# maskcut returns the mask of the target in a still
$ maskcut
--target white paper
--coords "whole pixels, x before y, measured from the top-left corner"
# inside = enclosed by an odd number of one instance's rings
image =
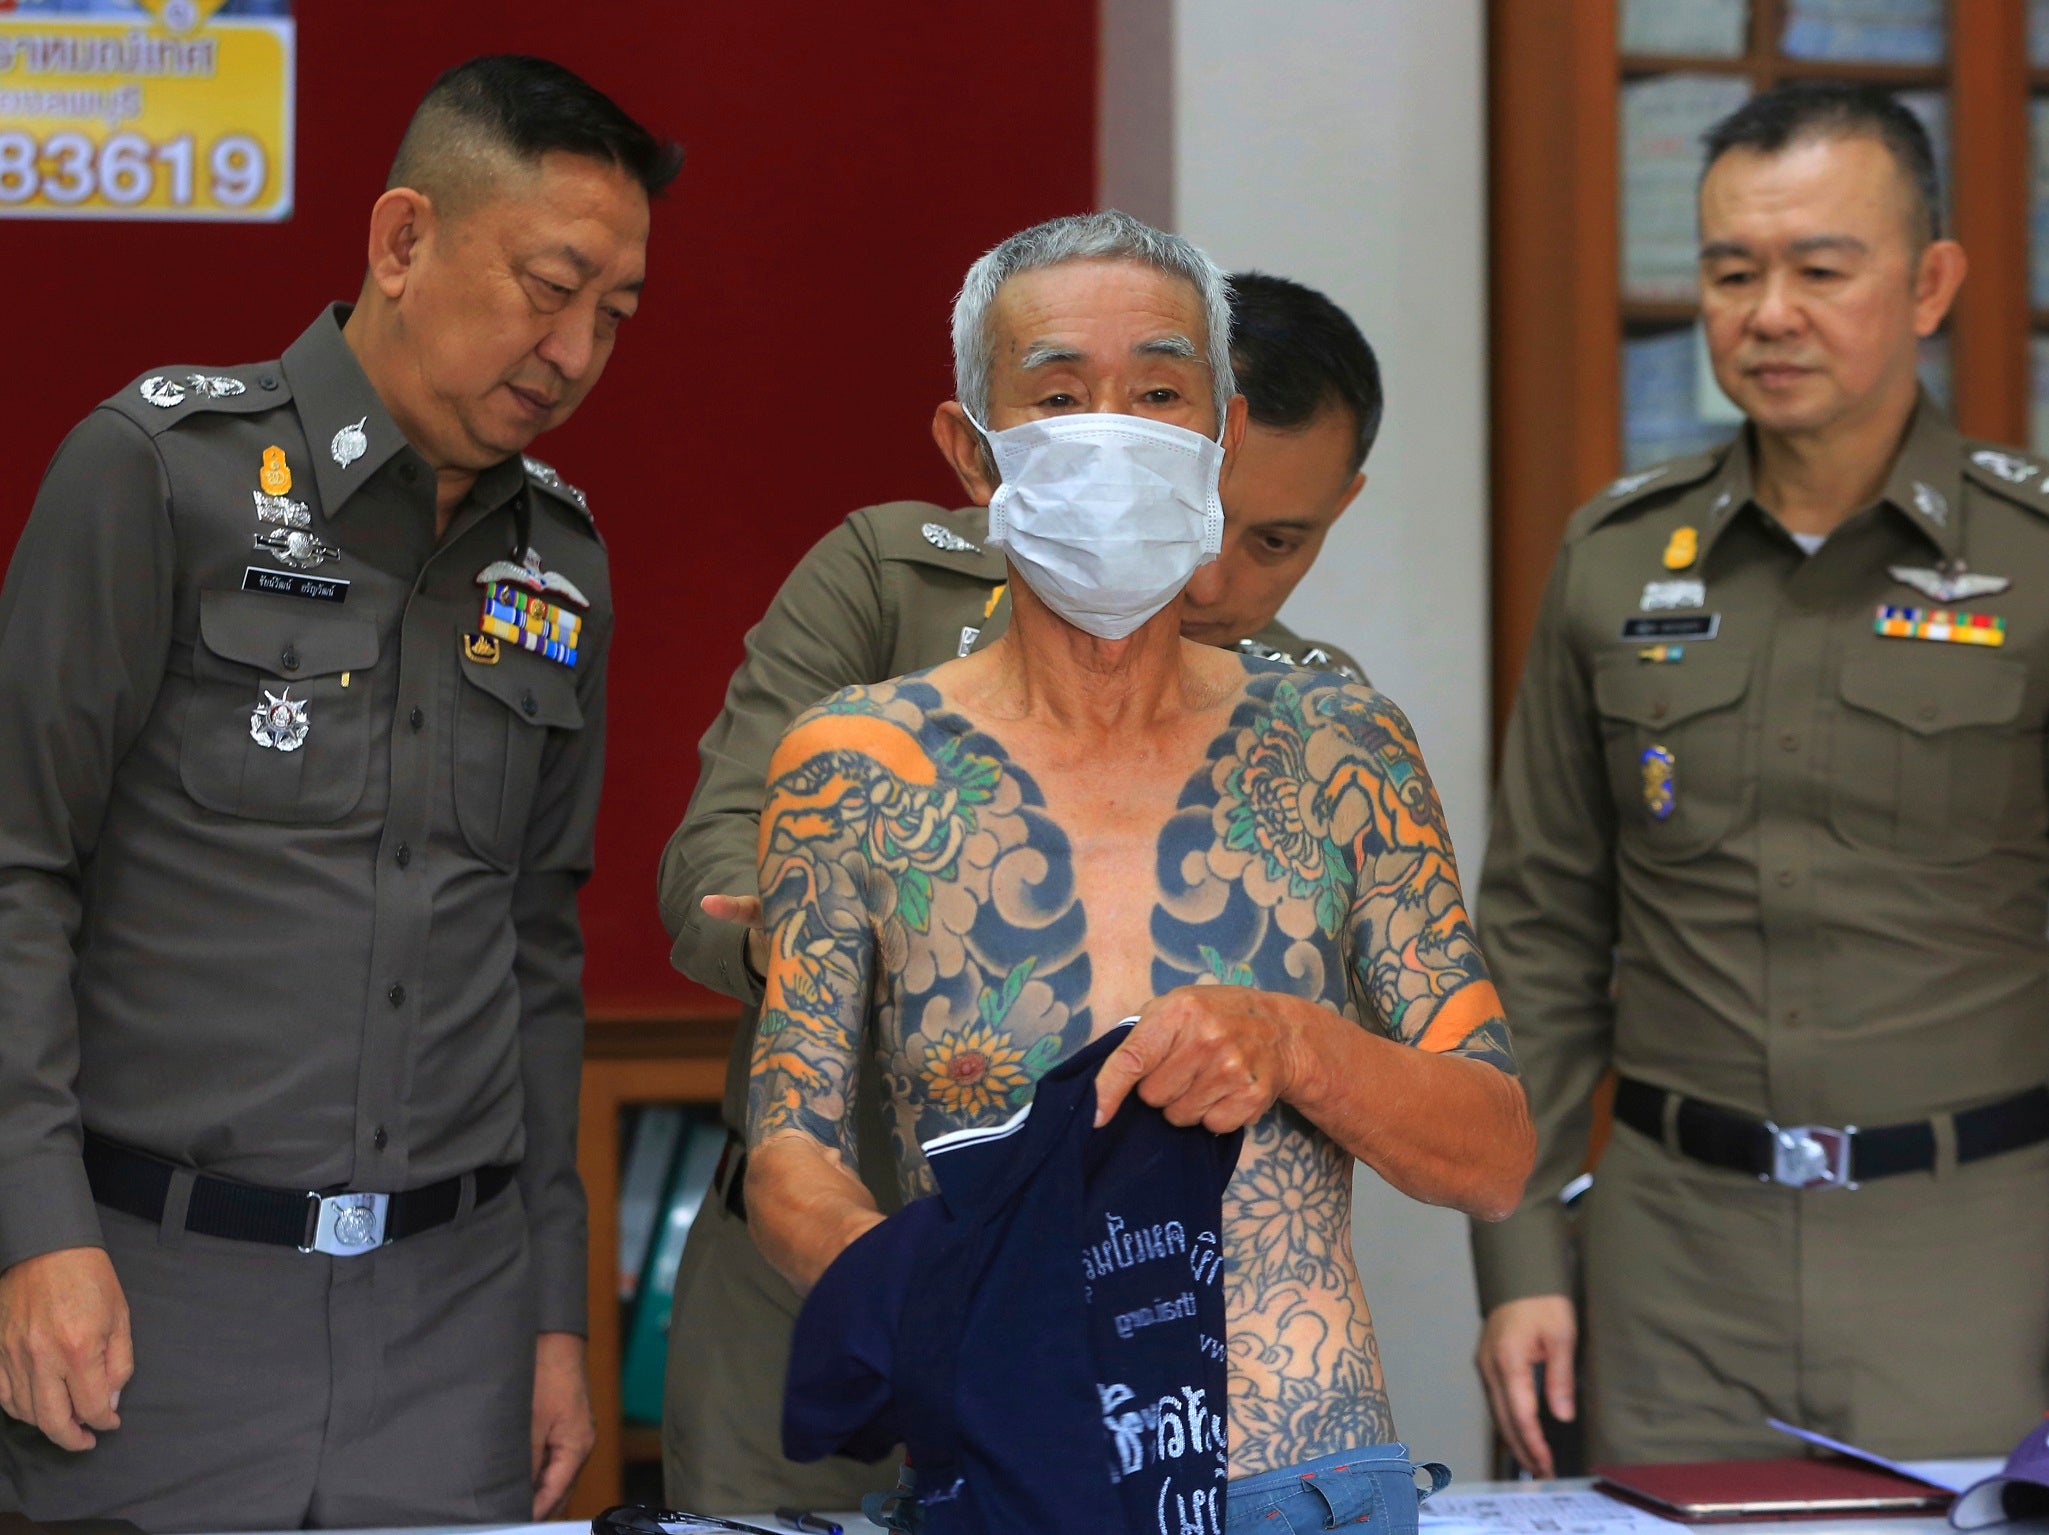
[[[1555,1490],[1536,1488],[1526,1492],[1488,1493],[1442,1493],[1431,1498],[1420,1508],[1421,1527],[1435,1535],[1463,1535],[1474,1530],[1516,1535],[1631,1535],[1635,1532],[1675,1530],[1675,1523],[1590,1489]]]
[[[1801,1428],[1774,1418],[1768,1418],[1769,1426],[1794,1438],[1900,1475],[1921,1480],[1955,1493],[1996,1472],[2004,1462],[1997,1459],[1968,1459],[1913,1461],[1896,1461],[1832,1438],[1817,1431]]]

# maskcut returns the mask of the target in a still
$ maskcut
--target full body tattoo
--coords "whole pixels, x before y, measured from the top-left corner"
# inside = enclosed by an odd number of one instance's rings
[[[854,1161],[851,1097],[861,1049],[871,1049],[890,1086],[891,1135],[907,1192],[934,1187],[919,1144],[954,1129],[1000,1122],[1029,1100],[1039,1075],[1118,1019],[1093,1014],[1087,917],[1076,897],[1070,839],[996,735],[955,711],[930,673],[838,694],[794,723],[773,763],[763,823],[762,893],[774,952],[754,1058],[750,1139],[800,1131]],[[1412,1046],[1473,1056],[1513,1072],[1507,1037],[1457,885],[1448,836],[1406,718],[1381,694],[1331,677],[1251,660],[1224,727],[1171,809],[1161,806],[1150,929],[1153,993],[1193,983],[1243,986],[1302,997]],[[1351,1156],[1284,1103],[1251,1126],[1224,1204],[1232,1407],[1231,1472],[1238,1477],[1393,1438],[1392,1418],[1350,1237]]]

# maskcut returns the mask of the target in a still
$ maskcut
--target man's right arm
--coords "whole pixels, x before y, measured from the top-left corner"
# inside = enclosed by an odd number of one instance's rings
[[[784,583],[764,617],[746,636],[746,658],[731,679],[723,709],[700,743],[700,777],[684,820],[668,842],[660,867],[659,893],[662,918],[673,939],[672,963],[692,980],[749,1004],[760,1001],[762,981],[746,954],[747,928],[706,914],[700,905],[705,896],[753,896],[756,892],[757,831],[770,758],[785,728],[801,711],[843,687],[883,680],[890,670],[889,619],[873,535],[858,516],[841,524],[810,550]]]
[[[137,426],[103,409],[71,433],[46,475],[0,594],[0,759],[0,912],[0,1013],[8,1041],[0,1056],[0,1320],[0,1409],[34,1423],[67,1448],[87,1448],[93,1427],[114,1426],[108,1399],[128,1373],[126,1312],[103,1243],[81,1156],[78,1025],[72,988],[84,869],[94,856],[117,765],[148,719],[163,678],[171,631],[175,550],[164,470],[154,444]]]
[[[1569,540],[1559,556],[1543,603],[1504,749],[1477,909],[1479,935],[1511,1022],[1538,1141],[1537,1160],[1523,1202],[1505,1222],[1471,1230],[1481,1302],[1487,1318],[1478,1360],[1497,1423],[1524,1466],[1548,1475],[1549,1457],[1538,1430],[1533,1365],[1543,1363],[1553,1412],[1568,1418],[1574,1411],[1572,1368],[1577,1326],[1571,1303],[1573,1260],[1561,1189],[1583,1169],[1591,1125],[1590,1097],[1611,1059],[1616,819],[1589,681],[1570,641],[1568,623],[1575,543]]]
[[[866,807],[887,769],[877,758],[878,743],[897,740],[872,717],[820,710],[800,719],[783,739],[770,766],[760,834],[759,879],[770,943],[749,1088],[745,1194],[750,1232],[766,1260],[803,1295],[847,1245],[884,1218],[858,1173],[854,1090],[877,949],[866,905]]]

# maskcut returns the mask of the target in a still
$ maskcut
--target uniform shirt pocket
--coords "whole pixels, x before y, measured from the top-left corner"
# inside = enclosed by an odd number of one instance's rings
[[[1595,664],[1594,694],[1623,845],[1662,859],[1690,858],[1706,851],[1730,831],[1749,792],[1749,776],[1745,769],[1749,729],[1741,706],[1750,682],[1751,658],[1745,653],[1702,646],[1682,663],[1652,664],[1622,650],[1601,655]]]
[[[314,605],[235,591],[201,592],[198,642],[193,651],[193,685],[186,704],[180,748],[180,778],[189,796],[207,810],[255,820],[312,824],[334,822],[355,809],[365,790],[370,752],[370,671],[377,663],[381,643],[373,621],[323,612]]]
[[[462,654],[454,745],[454,796],[457,820],[467,845],[480,857],[497,868],[511,871],[517,864],[534,801],[550,731],[579,731],[584,723],[571,669],[505,644],[496,663],[483,663]]]
[[[2025,769],[2022,733],[2017,726],[2029,676],[2024,662],[1972,647],[1892,640],[1852,657],[1843,666],[1839,683],[1842,702],[1830,777],[1831,819],[1837,832],[1852,844],[1944,864],[1969,861],[1991,850],[2013,800],[2016,776]]]

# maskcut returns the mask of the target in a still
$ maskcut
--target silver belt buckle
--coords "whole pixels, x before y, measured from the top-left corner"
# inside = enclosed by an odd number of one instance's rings
[[[318,1252],[337,1257],[354,1257],[373,1251],[384,1243],[389,1194],[351,1193],[323,1197],[309,1191],[307,1197],[310,1241],[299,1246],[302,1253]]]
[[[1810,1125],[1783,1127],[1766,1120],[1766,1127],[1772,1137],[1772,1171],[1764,1180],[1795,1189],[1826,1188],[1857,1188],[1850,1176],[1852,1147],[1857,1131],[1855,1125],[1839,1128]]]

